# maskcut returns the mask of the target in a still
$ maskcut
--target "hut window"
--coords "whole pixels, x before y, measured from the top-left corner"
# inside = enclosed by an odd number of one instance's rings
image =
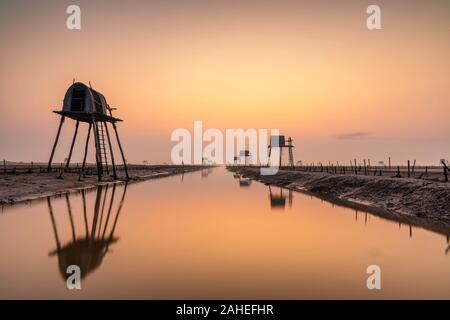
[[[84,110],[85,88],[74,88],[72,93],[71,110],[72,111],[76,112],[80,112]]]

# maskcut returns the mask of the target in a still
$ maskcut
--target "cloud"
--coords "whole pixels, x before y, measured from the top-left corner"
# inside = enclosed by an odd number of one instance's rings
[[[363,138],[369,135],[369,133],[367,132],[353,132],[349,133],[345,133],[336,135],[335,137],[340,140],[350,140]]]

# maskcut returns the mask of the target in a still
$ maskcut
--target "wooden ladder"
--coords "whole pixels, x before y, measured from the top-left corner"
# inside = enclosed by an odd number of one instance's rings
[[[100,149],[99,159],[100,157],[100,164],[103,168],[103,164],[105,166],[107,174],[109,174],[108,163],[107,158],[107,154],[105,134],[104,122],[100,121],[98,127],[99,151]]]

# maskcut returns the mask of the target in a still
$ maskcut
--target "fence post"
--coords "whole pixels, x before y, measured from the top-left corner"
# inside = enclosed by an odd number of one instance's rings
[[[444,174],[445,182],[448,182],[448,171],[450,171],[450,170],[445,162],[442,160],[441,162],[443,165]]]
[[[410,160],[408,160],[407,164],[408,162],[408,177],[409,179],[411,175],[410,166]]]

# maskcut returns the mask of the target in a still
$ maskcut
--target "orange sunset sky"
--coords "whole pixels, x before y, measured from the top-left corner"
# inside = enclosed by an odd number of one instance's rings
[[[282,133],[294,137],[296,160],[348,163],[353,158],[370,158],[374,163],[392,157],[394,163],[417,159],[418,163],[437,164],[440,158],[450,158],[450,4],[449,0],[423,1],[349,1],[232,1],[111,1],[45,1],[0,0],[0,158],[15,161],[47,161],[57,128],[58,116],[50,112],[61,108],[63,97],[73,78],[91,85],[105,95],[110,105],[119,107],[115,114],[126,121],[118,125],[128,162],[139,163],[146,159],[151,163],[170,162],[171,132],[178,127],[193,130],[193,120],[202,120],[205,128],[279,128]],[[66,119],[55,160],[62,161],[67,154],[75,123]],[[382,30],[369,31],[366,27],[366,9],[371,3],[381,6]],[[81,30],[68,30],[66,9],[71,3],[81,6]],[[82,126],[73,161],[81,161],[86,128]]]

